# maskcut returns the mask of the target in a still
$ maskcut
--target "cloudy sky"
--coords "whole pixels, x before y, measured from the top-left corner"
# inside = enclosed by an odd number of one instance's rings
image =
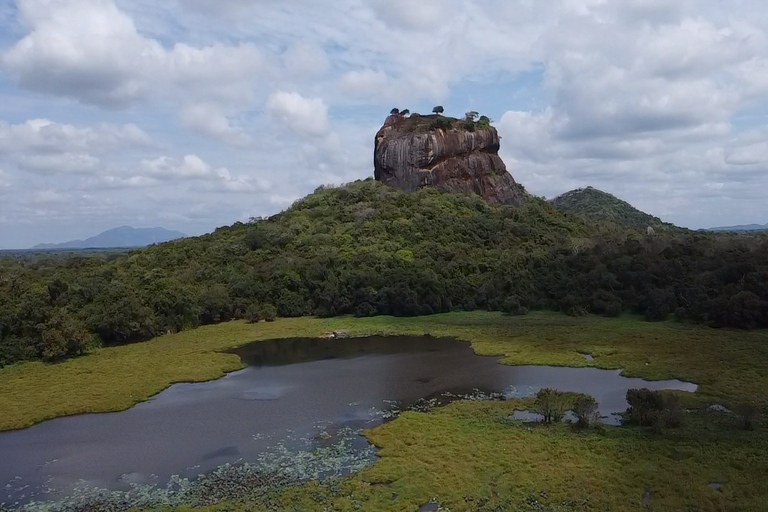
[[[693,228],[768,221],[768,9],[758,0],[393,0],[15,0],[0,0],[0,248],[17,248],[87,237],[117,225],[161,226],[197,235],[248,217],[274,214],[322,184],[339,184],[372,175],[373,136],[392,106],[425,113],[438,103],[454,116],[473,109],[492,117],[503,138],[501,154],[513,176],[535,195],[550,197],[588,184],[612,193],[665,220]]]

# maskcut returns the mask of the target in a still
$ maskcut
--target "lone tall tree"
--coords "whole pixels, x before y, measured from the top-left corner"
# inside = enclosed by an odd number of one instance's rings
[[[443,106],[438,106],[440,105],[436,106],[432,109],[432,112],[439,115],[443,113],[444,111],[444,110]]]

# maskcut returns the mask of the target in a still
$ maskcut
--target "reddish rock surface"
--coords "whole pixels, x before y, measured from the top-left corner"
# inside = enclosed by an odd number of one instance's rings
[[[500,142],[496,129],[490,126],[475,125],[474,130],[468,130],[463,121],[440,116],[413,116],[408,118],[398,115],[390,115],[376,135],[374,157],[375,179],[393,187],[410,192],[422,187],[434,187],[445,192],[478,194],[491,203],[502,204],[520,204],[525,198],[524,188],[516,183],[498,154]]]

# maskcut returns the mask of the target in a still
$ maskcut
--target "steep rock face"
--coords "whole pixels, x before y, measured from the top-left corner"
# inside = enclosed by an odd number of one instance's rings
[[[376,135],[374,157],[375,179],[396,188],[409,192],[422,187],[433,187],[446,192],[478,194],[490,202],[500,204],[519,204],[525,199],[524,189],[516,183],[498,154],[500,142],[496,128],[478,125],[471,131],[465,128],[464,121],[438,116],[421,116],[408,118],[398,115],[390,115]]]

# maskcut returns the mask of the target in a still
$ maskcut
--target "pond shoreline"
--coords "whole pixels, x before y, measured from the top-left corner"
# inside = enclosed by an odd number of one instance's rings
[[[739,492],[746,510],[753,510],[737,479],[750,477],[737,470],[737,462],[719,464],[715,473],[697,464],[706,450],[717,452],[701,460],[738,458],[743,449],[767,445],[763,431],[739,436],[736,415],[708,412],[707,407],[715,403],[731,408],[747,397],[764,411],[768,405],[768,381],[759,362],[768,357],[768,331],[734,332],[670,323],[649,324],[635,318],[605,319],[594,317],[573,318],[537,312],[523,317],[508,317],[493,313],[472,312],[409,318],[280,319],[272,324],[251,325],[234,322],[163,337],[147,343],[109,349],[57,365],[28,364],[0,370],[0,412],[12,413],[0,421],[0,426],[24,424],[62,414],[82,414],[120,404],[122,409],[133,407],[141,396],[145,402],[176,382],[211,382],[244,367],[237,357],[221,352],[245,344],[250,340],[285,339],[290,335],[317,338],[333,331],[347,330],[353,335],[423,335],[469,340],[473,353],[493,356],[504,365],[542,365],[584,368],[624,368],[623,374],[658,380],[672,377],[702,383],[696,393],[685,398],[685,407],[691,411],[681,432],[670,432],[671,439],[648,437],[636,428],[609,429],[601,434],[574,435],[559,428],[519,428],[505,424],[498,433],[497,415],[505,415],[512,402],[451,404],[425,415],[405,414],[366,433],[368,440],[380,449],[378,463],[356,476],[327,487],[305,484],[283,491],[277,499],[298,500],[314,511],[309,495],[325,495],[330,501],[354,494],[361,500],[374,500],[378,505],[363,510],[389,510],[391,501],[384,492],[392,485],[400,497],[396,503],[409,503],[414,510],[438,494],[440,503],[457,510],[456,493],[472,495],[484,486],[483,480],[461,483],[439,484],[413,471],[437,455],[415,449],[436,435],[441,438],[440,460],[461,460],[460,473],[464,475],[483,448],[472,444],[478,439],[462,433],[467,426],[489,442],[499,435],[522,456],[536,461],[536,453],[549,450],[550,434],[561,436],[570,453],[582,453],[579,447],[586,439],[610,443],[629,443],[622,450],[633,450],[639,439],[647,449],[636,455],[661,475],[678,474],[665,462],[671,449],[674,461],[696,472],[704,490],[728,497]],[[547,469],[536,475],[521,473],[522,479],[540,482],[535,488],[548,490],[551,498],[575,499],[573,480],[558,492],[559,475]],[[698,502],[687,489],[675,487],[675,478],[653,485],[653,506],[684,506],[670,497]],[[622,487],[610,490],[611,499],[626,495]],[[517,507],[525,496],[505,495]],[[398,483],[379,485],[393,474],[398,474]],[[500,455],[490,451],[484,463],[490,464]],[[611,500],[610,509],[627,510],[624,505]],[[614,480],[624,482],[624,469],[618,469]],[[706,486],[714,481],[723,485],[715,492]],[[605,464],[597,450],[589,458]],[[685,450],[703,454],[691,460]],[[582,354],[592,354],[596,360],[588,363]],[[437,471],[450,479],[442,463]],[[525,454],[530,447],[537,447],[538,452]],[[715,430],[702,422],[717,424]],[[587,481],[579,489],[590,489]]]
[[[316,426],[320,421],[335,429],[375,427],[407,410],[425,410],[457,400],[528,398],[544,386],[595,396],[609,421],[618,422],[612,414],[626,410],[625,391],[634,387],[695,391],[695,385],[678,381],[650,382],[622,377],[619,370],[541,366],[519,366],[499,365],[497,357],[478,356],[466,342],[429,336],[371,336],[360,338],[293,338],[259,341],[231,350],[249,367],[218,380],[193,384],[177,384],[131,409],[110,414],[74,416],[50,421],[21,431],[0,433],[0,450],[14,470],[0,466],[0,484],[6,481],[12,490],[6,498],[19,501],[32,492],[63,491],[75,481],[91,482],[87,486],[122,491],[130,484],[161,484],[171,477],[189,478],[215,470],[223,463],[250,463],[268,451],[276,440],[292,450],[303,443],[310,449],[341,440]],[[47,467],[41,476],[34,467]],[[371,447],[359,445],[362,452]]]

